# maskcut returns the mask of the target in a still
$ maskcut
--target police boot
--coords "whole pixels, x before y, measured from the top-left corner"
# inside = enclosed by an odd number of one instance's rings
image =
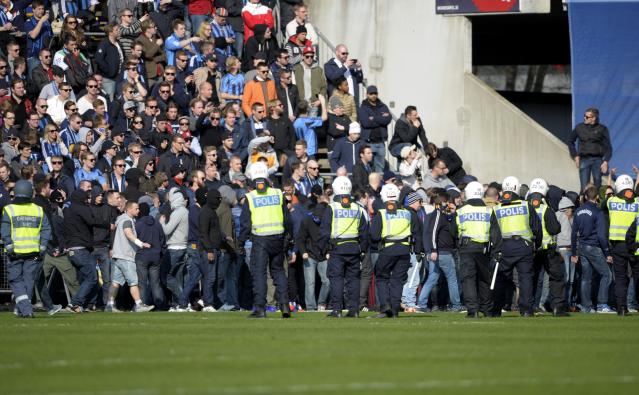
[[[468,311],[466,318],[471,319],[476,319],[480,318],[478,313],[476,312]]]
[[[282,318],[290,318],[291,316],[291,311],[288,303],[283,303],[281,304],[280,305],[280,309],[282,314]]]
[[[359,312],[356,310],[349,310],[347,314],[346,315],[347,318],[359,318]]]
[[[556,317],[569,317],[570,315],[566,310],[565,308],[555,307],[553,310],[553,316]]]
[[[250,315],[247,316],[247,318],[266,318],[266,313],[263,307],[258,307],[256,306]]]
[[[332,310],[331,312],[327,314],[327,317],[330,318],[342,318],[342,312],[339,310]]]
[[[623,307],[618,309],[617,314],[619,316],[629,316],[630,314],[630,313],[627,307]]]
[[[369,317],[366,317],[370,319],[392,318],[394,317],[391,309],[390,306],[384,306],[380,308],[380,313]]]

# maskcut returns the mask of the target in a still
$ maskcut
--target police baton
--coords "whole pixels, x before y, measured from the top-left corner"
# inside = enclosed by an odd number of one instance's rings
[[[497,274],[499,266],[499,262],[500,261],[496,260],[496,264],[494,270],[490,287],[491,292],[493,290],[494,290],[496,279]]]

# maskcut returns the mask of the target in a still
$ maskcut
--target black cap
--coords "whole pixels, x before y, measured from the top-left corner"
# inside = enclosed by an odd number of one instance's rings
[[[376,86],[375,85],[371,85],[367,87],[367,94],[376,93],[378,93],[378,90]]]
[[[167,121],[167,117],[166,116],[164,113],[161,113],[156,116],[156,121]]]
[[[52,73],[57,76],[62,77],[65,75],[65,71],[60,67],[56,65],[53,65],[52,68]]]
[[[257,59],[266,60],[267,58],[266,54],[265,53],[260,51],[261,52],[257,52],[253,55],[253,59]]]
[[[187,170],[181,164],[177,163],[175,164],[173,164],[170,169],[171,177],[173,177],[177,175],[179,173]]]
[[[296,29],[296,34],[305,33],[307,33],[308,32],[306,27],[303,25],[298,25]]]

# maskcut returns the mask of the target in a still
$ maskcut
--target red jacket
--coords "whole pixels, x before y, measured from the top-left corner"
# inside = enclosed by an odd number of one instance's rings
[[[196,15],[212,15],[213,11],[213,2],[210,0],[190,0],[188,6],[189,14]]]
[[[265,24],[272,29],[274,28],[274,20],[272,10],[264,5],[248,3],[242,10],[242,18],[244,22],[244,43],[246,43],[248,39],[254,35],[254,27],[258,24]]]

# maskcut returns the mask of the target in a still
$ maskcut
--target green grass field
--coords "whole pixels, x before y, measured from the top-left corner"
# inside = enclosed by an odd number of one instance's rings
[[[615,315],[574,315],[569,318],[538,317],[531,319],[508,317],[468,321],[463,315],[448,313],[405,315],[395,320],[327,319],[321,313],[300,313],[288,321],[273,315],[267,320],[247,320],[246,313],[184,314],[152,313],[136,315],[132,313],[41,316],[31,320],[18,319],[8,312],[0,315],[0,394],[287,394],[422,394],[427,392],[441,394],[637,394],[639,382],[639,316],[620,318]]]

